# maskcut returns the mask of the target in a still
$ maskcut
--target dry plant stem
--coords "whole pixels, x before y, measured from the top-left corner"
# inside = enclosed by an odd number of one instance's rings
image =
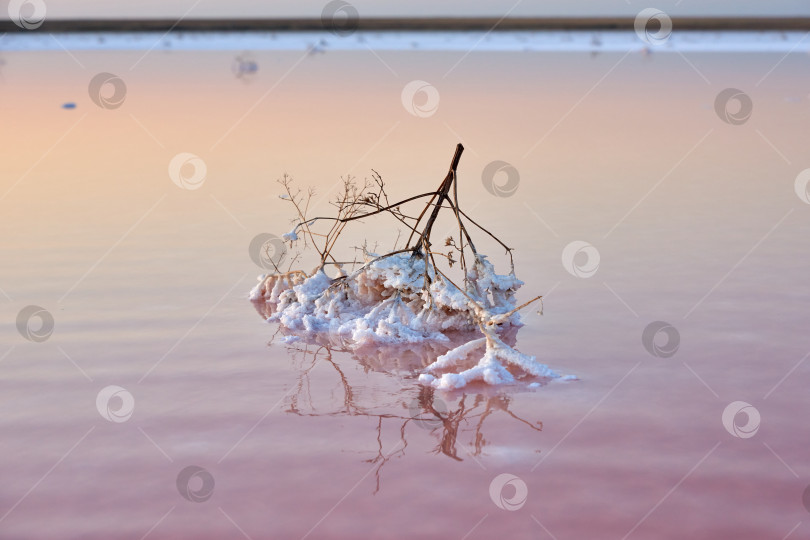
[[[405,246],[410,246],[414,235],[417,231],[416,229],[427,211],[434,204],[433,200],[434,201],[438,194],[438,192],[434,192],[426,195],[431,195],[431,198],[416,219],[416,222],[408,239]]]
[[[437,200],[421,234],[414,245],[412,256],[417,257],[424,257],[425,261],[425,267],[423,279],[424,288],[428,293],[430,300],[429,308],[433,308],[434,304],[434,300],[430,290],[431,278],[430,280],[428,259],[433,262],[434,270],[438,271],[430,249],[431,244],[430,239],[433,226],[446,199],[451,206],[453,205],[448,196],[450,188],[454,185],[455,174],[463,149],[462,145],[458,143],[448,173],[435,194],[423,210],[417,223],[419,223],[429,207],[433,204],[434,197]]]
[[[372,216],[387,211],[411,230],[405,248],[371,259],[349,275],[337,278],[335,283],[355,278],[372,263],[392,255],[409,251],[416,257],[423,257],[425,261],[425,268],[423,276],[423,288],[428,294],[431,308],[434,304],[430,288],[432,280],[430,270],[431,263],[435,275],[446,279],[480,310],[484,309],[437,267],[430,239],[433,227],[441,210],[447,208],[453,211],[459,230],[459,244],[460,260],[465,282],[467,278],[467,266],[464,251],[467,246],[477,256],[474,244],[461,217],[462,215],[473,224],[498,242],[509,254],[512,271],[514,271],[511,249],[493,234],[473,220],[458,205],[457,169],[464,147],[459,143],[456,148],[447,174],[435,192],[416,195],[391,204],[385,191],[381,177],[375,172],[374,180],[379,189],[373,199],[372,196],[360,197],[370,185],[366,184],[359,194],[352,191],[349,179],[344,179],[344,190],[336,205],[339,214],[337,218],[318,216],[307,220],[296,203],[300,221],[299,225],[304,227],[314,244],[315,243],[311,226],[319,220],[331,220],[333,224],[326,236],[324,251],[318,250],[321,257],[321,263],[318,270],[322,269],[326,262],[327,257],[331,257],[334,264],[340,264],[330,254],[337,240],[348,222]],[[401,205],[427,196],[431,198],[416,218],[403,214],[399,209]],[[370,212],[358,214],[358,205],[370,205],[376,209]],[[420,234],[417,228],[430,209],[431,211]],[[406,219],[416,220],[414,225],[407,224]],[[418,234],[416,241],[412,244],[414,234]],[[385,201],[385,207],[380,204],[381,199]],[[288,187],[288,194],[295,201]],[[452,200],[449,192],[453,189]]]
[[[432,229],[435,222],[442,207],[443,202],[445,199],[452,205],[448,195],[450,188],[453,186],[457,167],[464,147],[458,143],[448,173],[436,193],[437,203],[428,219],[419,239],[414,247],[415,252],[423,246],[429,247],[430,243],[429,241]]]
[[[492,238],[502,246],[506,251],[510,258],[510,263],[512,272],[514,272],[514,263],[512,253],[512,248],[510,248],[505,244],[497,237],[492,233],[469,217],[463,210],[459,209],[459,212],[465,217],[473,224]]]
[[[309,223],[311,224],[318,220],[331,220],[339,222],[347,222],[365,218],[381,213],[385,211],[390,211],[408,202],[421,198],[429,196],[435,197],[436,192],[431,192],[410,197],[396,203],[383,207],[371,212],[349,218],[337,218],[326,216],[320,216],[309,219],[300,223],[299,226]]]
[[[464,237],[462,234],[463,228],[459,214],[458,192],[457,187],[457,179],[454,171],[454,180],[453,184],[454,198],[455,205],[454,210],[459,227],[459,241],[460,263],[466,282],[467,268],[464,252]],[[474,245],[470,242],[470,247],[474,254],[476,252]]]
[[[539,295],[534,298],[517,307],[509,312],[506,313],[499,316],[504,318],[508,317],[534,302],[540,300],[542,306],[542,301],[543,295]]]
[[[374,180],[378,188],[378,192],[363,196],[371,186],[367,182],[358,193],[350,178],[344,179],[344,190],[335,205],[338,209],[338,218],[321,216],[306,219],[306,210],[309,205],[309,197],[304,210],[290,189],[287,177],[282,182],[298,213],[299,223],[296,228],[303,227],[322,259],[317,270],[322,270],[329,258],[334,265],[340,264],[331,254],[340,235],[348,222],[365,218],[384,212],[389,212],[401,223],[410,229],[406,250],[411,250],[414,256],[426,256],[424,282],[426,291],[431,282],[427,261],[430,257],[431,237],[432,229],[441,210],[446,207],[453,211],[459,228],[459,243],[460,261],[466,283],[467,262],[464,251],[468,246],[475,257],[478,255],[470,235],[461,217],[463,216],[503,246],[509,255],[512,271],[514,271],[511,249],[493,234],[474,221],[459,207],[457,188],[457,169],[463,149],[462,145],[458,143],[448,172],[437,191],[418,195],[390,204],[381,177],[375,172]],[[407,216],[400,211],[401,205],[427,196],[431,198],[417,217]],[[329,231],[324,235],[316,233],[311,229],[313,224],[320,220],[328,220],[333,222]],[[323,249],[317,247],[314,236],[325,237]],[[420,233],[417,228],[428,211],[432,210]],[[359,213],[360,206],[371,206],[376,209],[370,212]],[[407,223],[408,219],[416,221],[413,225]],[[417,233],[418,237],[414,243],[413,238]],[[381,199],[385,202],[384,206],[380,204]],[[449,193],[453,190],[452,199]]]
[[[302,212],[298,201],[296,201],[296,194],[291,193],[290,184],[290,180],[288,176],[284,174],[283,180],[279,181],[285,189],[287,195],[297,211],[299,218],[302,222],[305,222],[305,212]],[[317,245],[309,227],[305,226],[306,233],[309,235],[312,245],[321,256],[324,256]],[[311,193],[306,204],[306,208],[308,208],[311,195]]]
[[[324,250],[321,259],[319,270],[322,270],[326,263],[326,258],[330,255],[332,247],[342,231],[345,224],[339,221],[335,221],[330,229],[327,233],[324,245]],[[339,215],[344,215],[352,212],[355,201],[351,200],[351,196],[356,194],[352,193],[351,178],[343,179],[344,187],[342,197],[335,206],[337,206]]]

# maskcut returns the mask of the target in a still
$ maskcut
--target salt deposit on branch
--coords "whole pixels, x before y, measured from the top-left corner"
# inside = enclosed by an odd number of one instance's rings
[[[282,237],[290,246],[316,251],[321,262],[311,271],[275,269],[274,273],[261,276],[249,299],[263,305],[268,321],[280,323],[286,333],[310,339],[325,335],[335,337],[351,351],[373,345],[380,347],[431,342],[451,342],[450,336],[466,335],[473,337],[440,356],[422,370],[419,381],[439,389],[457,389],[475,381],[492,385],[514,383],[520,379],[530,383],[561,378],[559,374],[530,356],[517,351],[500,337],[504,329],[521,325],[518,310],[534,302],[543,302],[539,296],[520,306],[516,306],[515,293],[523,283],[516,277],[510,248],[470,218],[458,205],[456,169],[464,148],[458,144],[448,173],[436,191],[390,203],[381,177],[376,172],[372,180],[360,186],[351,179],[344,179],[343,188],[336,202],[337,217],[309,217],[305,214],[314,192],[301,193],[286,175],[280,182],[285,191],[281,199],[293,205],[297,216],[292,230]],[[403,247],[381,255],[362,249],[363,260],[346,262],[332,253],[337,239],[350,222],[383,214],[393,217],[411,233]],[[469,226],[495,240],[509,255],[511,268],[509,274],[498,274],[486,256],[475,249]],[[447,252],[439,251],[431,242],[432,228],[441,211],[451,212],[458,229],[457,236],[444,239],[442,246]],[[406,203],[428,199],[418,216],[408,215],[402,208]],[[458,283],[436,264],[437,256],[451,267],[458,265]],[[327,276],[326,268],[336,269],[336,277]]]

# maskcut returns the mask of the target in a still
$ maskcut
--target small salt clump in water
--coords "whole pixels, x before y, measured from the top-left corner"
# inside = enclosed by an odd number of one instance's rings
[[[300,240],[318,252],[321,261],[309,274],[300,270],[276,272],[262,277],[250,294],[251,300],[266,303],[268,318],[298,336],[329,334],[350,350],[372,345],[377,346],[423,343],[429,341],[451,343],[450,336],[478,334],[449,350],[424,368],[418,381],[439,389],[458,389],[476,380],[491,385],[511,383],[522,377],[557,379],[561,376],[531,356],[519,352],[498,336],[504,327],[520,325],[518,310],[542,297],[516,307],[515,293],[523,283],[514,275],[514,264],[509,274],[497,274],[488,258],[476,250],[467,228],[470,223],[497,241],[511,257],[511,249],[467,216],[458,206],[456,168],[464,147],[458,145],[448,174],[436,191],[390,204],[381,177],[375,173],[375,184],[367,183],[360,189],[349,180],[344,180],[344,190],[338,200],[338,217],[305,218],[311,191],[306,198],[299,191],[294,193],[288,176],[280,181],[287,192],[282,198],[294,204],[299,215],[294,228],[282,238],[292,244]],[[331,254],[335,241],[349,222],[387,212],[411,229],[411,235],[404,248],[380,255],[363,250],[364,261],[340,262]],[[442,209],[451,211],[458,226],[458,240],[449,237],[444,244],[453,248],[459,258],[434,250],[430,240],[432,228]],[[463,285],[458,285],[436,265],[436,256],[445,257],[451,267],[456,263],[460,265]],[[400,205],[429,196],[429,201],[417,218],[403,213]],[[314,224],[324,220],[331,228],[325,233],[314,232]],[[483,354],[473,366],[464,367],[475,353]],[[337,268],[338,276],[330,278],[324,270],[328,267]],[[343,267],[353,266],[348,274]]]

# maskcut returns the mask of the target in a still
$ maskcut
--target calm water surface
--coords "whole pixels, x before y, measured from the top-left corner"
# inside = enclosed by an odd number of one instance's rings
[[[249,55],[259,71],[236,78],[232,53],[154,51],[19,52],[1,54],[0,307],[0,453],[0,537],[37,539],[154,538],[601,538],[800,538],[810,536],[810,519],[801,499],[810,477],[807,454],[810,369],[808,323],[810,206],[797,196],[793,183],[808,161],[810,57],[802,54],[654,54],[390,52],[257,52]],[[431,190],[442,179],[457,141],[467,146],[459,168],[462,206],[514,247],[522,299],[546,294],[544,316],[527,310],[516,346],[578,381],[531,389],[471,387],[456,393],[432,392],[415,383],[413,368],[435,351],[374,351],[359,356],[280,344],[246,297],[261,270],[248,257],[248,243],[258,233],[288,231],[291,216],[274,181],[285,172],[317,190],[316,209],[323,213],[341,175],[383,174],[395,198]],[[197,190],[182,190],[169,179],[168,163],[179,152],[192,152],[206,162],[206,177]],[[101,109],[88,96],[88,82],[100,71],[115,74],[126,83],[125,102],[119,108]],[[482,169],[494,159],[511,163],[519,173],[520,185],[510,197],[494,197],[482,186]],[[41,305],[54,317],[54,332],[43,343],[24,340],[14,322],[27,305]],[[563,247],[580,239],[599,251],[599,269],[590,278],[574,277],[561,263]],[[715,112],[715,97],[730,86],[751,96],[753,114],[740,126],[723,122]],[[131,392],[135,410],[125,422],[106,421],[96,408],[97,393],[112,384]],[[423,119],[408,113],[401,91],[412,80],[429,81],[441,97],[435,113]],[[761,416],[753,437],[735,437],[722,425],[723,410],[734,401],[748,402]],[[490,496],[491,481],[504,472],[528,488],[525,504],[514,512],[499,508]],[[677,331],[677,352],[657,358],[642,345],[642,331],[653,321],[666,321]],[[395,224],[377,223],[348,231],[345,250],[367,237],[389,243],[397,236]],[[177,489],[178,474],[189,465],[206,470],[190,481],[191,491],[211,496],[200,503],[184,499]]]

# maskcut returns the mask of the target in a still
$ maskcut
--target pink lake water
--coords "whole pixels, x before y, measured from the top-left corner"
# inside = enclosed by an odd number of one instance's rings
[[[806,53],[653,53],[393,51],[254,51],[255,73],[234,77],[235,52],[234,51],[4,51],[0,65],[0,171],[0,313],[0,539],[320,538],[807,538],[810,530],[803,494],[808,485],[810,306],[810,207],[795,180],[809,166],[810,58]],[[387,180],[392,198],[433,190],[443,177],[457,142],[466,145],[459,169],[460,200],[469,213],[513,246],[524,300],[544,294],[544,315],[527,309],[516,347],[579,381],[533,388],[473,386],[450,394],[426,389],[414,381],[421,351],[381,350],[361,356],[270,343],[277,328],[264,322],[246,297],[260,270],[248,256],[249,241],[259,233],[286,233],[291,216],[274,181],[285,173],[317,189],[317,205],[323,212],[341,174],[369,178],[372,167]],[[169,162],[180,152],[194,153],[206,164],[205,178],[195,190],[180,189],[169,177]],[[497,197],[485,190],[481,171],[493,160],[507,161],[519,172],[519,186],[511,196]],[[29,305],[43,306],[54,318],[53,334],[43,341],[28,341],[15,327],[19,312]],[[89,98],[88,82],[101,71],[115,74],[126,83],[124,102],[106,110]],[[726,88],[739,88],[752,100],[752,114],[738,126],[724,122],[715,111],[716,96]],[[429,81],[441,98],[431,115],[415,116],[403,106],[402,89],[412,80]],[[587,241],[600,256],[592,276],[579,278],[563,266],[562,250],[573,241]],[[96,405],[99,392],[114,384],[133,396],[131,417],[105,420]],[[392,242],[397,227],[373,222],[347,232],[346,249],[368,237]],[[653,321],[669,322],[677,334],[669,344],[661,332],[653,342],[675,354],[653,355],[642,342],[643,331]],[[723,410],[740,400],[759,412],[758,424],[741,412],[724,427]],[[196,472],[182,497],[177,478],[190,465]],[[517,478],[501,490],[493,481],[504,472]]]

